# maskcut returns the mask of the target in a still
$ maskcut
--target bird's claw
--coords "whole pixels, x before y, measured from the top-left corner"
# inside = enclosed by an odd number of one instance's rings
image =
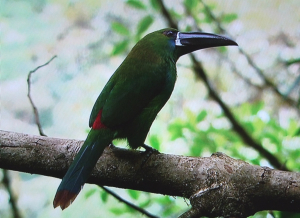
[[[159,151],[145,144],[140,147],[142,147],[146,150],[143,152],[143,155],[145,155],[144,160],[143,159],[142,164],[141,166],[143,167],[151,156],[153,154],[159,154]]]
[[[111,142],[108,147],[113,150],[114,149],[117,147]]]

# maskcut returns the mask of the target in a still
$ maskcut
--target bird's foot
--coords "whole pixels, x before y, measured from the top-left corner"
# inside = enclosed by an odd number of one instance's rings
[[[112,143],[114,142],[111,142],[108,147],[113,150],[114,149],[117,147]]]
[[[142,147],[146,150],[143,152],[143,155],[145,155],[144,160],[142,162],[142,168],[148,160],[151,156],[151,155],[155,153],[155,154],[159,154],[159,151],[145,144],[144,144],[140,147]]]

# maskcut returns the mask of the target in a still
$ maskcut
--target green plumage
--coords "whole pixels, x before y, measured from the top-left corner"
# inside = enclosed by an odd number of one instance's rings
[[[63,209],[67,207],[73,201],[83,185],[88,178],[93,168],[105,147],[109,145],[113,139],[119,138],[123,138],[127,139],[129,146],[134,149],[144,145],[145,140],[151,126],[158,113],[170,97],[174,87],[177,75],[176,70],[176,63],[179,57],[190,52],[200,49],[210,47],[226,45],[236,45],[236,43],[227,38],[211,34],[195,32],[191,33],[181,33],[174,29],[168,28],[151,33],[146,36],[137,43],[122,63],[109,80],[98,97],[92,110],[89,122],[89,126],[92,128],[84,144],[71,165],[62,182],[58,189],[54,202],[54,207],[59,206]]]

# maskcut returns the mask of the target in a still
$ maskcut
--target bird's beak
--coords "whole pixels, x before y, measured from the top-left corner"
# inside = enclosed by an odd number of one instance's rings
[[[234,41],[226,37],[214,34],[201,32],[178,32],[176,37],[175,44],[177,46],[190,47],[194,48],[193,51],[197,50],[212,47],[224,46],[228,46],[232,45],[237,46],[238,44]]]

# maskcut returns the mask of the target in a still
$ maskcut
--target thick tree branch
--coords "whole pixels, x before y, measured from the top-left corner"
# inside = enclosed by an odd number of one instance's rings
[[[144,157],[142,152],[124,149],[107,147],[98,162],[88,182],[94,184],[118,187],[189,198],[193,208],[181,217],[218,216],[246,217],[262,210],[280,210],[300,212],[300,174],[270,169],[251,165],[243,161],[233,159],[220,153],[215,154],[208,158],[199,158],[162,154],[153,154],[145,165],[140,167]],[[12,132],[0,131],[0,168],[32,173],[61,178],[65,173],[81,145],[82,141],[36,136]]]

